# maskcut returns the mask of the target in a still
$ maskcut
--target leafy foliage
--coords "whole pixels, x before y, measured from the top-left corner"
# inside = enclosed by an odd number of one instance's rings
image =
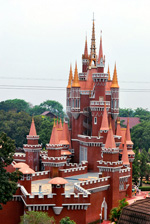
[[[118,207],[113,208],[110,213],[110,218],[109,216],[110,221],[115,223],[116,224],[118,223],[121,213],[123,208],[128,205],[128,203],[125,198],[121,200],[120,199]]]
[[[69,217],[65,217],[66,218],[62,218],[60,221],[60,224],[76,224],[72,219],[71,221]]]
[[[15,151],[15,145],[13,140],[8,137],[5,133],[1,133],[0,136],[0,203],[4,204],[5,204],[13,198],[13,193],[14,195],[17,189],[17,182],[21,175],[21,173],[16,171],[11,173],[7,172],[8,171],[4,168],[6,167],[12,163],[13,159],[13,155]],[[0,204],[0,209],[2,209],[2,205]]]
[[[32,224],[30,223],[35,224],[55,224],[55,221],[53,217],[49,217],[48,214],[49,213],[34,211],[30,211],[30,212],[28,211],[27,213],[22,216],[21,215],[21,220],[20,224]]]
[[[138,183],[138,179],[140,176],[140,154],[138,153],[138,149],[136,149],[135,152],[135,158],[133,162],[133,164],[132,175],[135,183],[137,184]]]

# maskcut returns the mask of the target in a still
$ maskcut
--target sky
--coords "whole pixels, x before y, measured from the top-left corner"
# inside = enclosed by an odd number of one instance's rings
[[[16,0],[0,0],[0,101],[17,98],[22,99],[34,105],[38,105],[47,100],[55,100],[61,103],[65,110],[66,102],[66,92],[65,88],[67,85],[69,73],[70,63],[72,63],[73,71],[77,60],[78,72],[81,72],[82,64],[82,55],[84,50],[85,38],[87,34],[88,45],[88,49],[90,48],[92,31],[92,20],[94,11],[97,54],[99,49],[100,33],[102,29],[103,51],[106,59],[105,73],[109,65],[112,77],[115,61],[117,66],[118,81],[120,88],[120,108],[134,108],[141,107],[150,109],[150,12],[150,0],[92,0],[75,0]]]

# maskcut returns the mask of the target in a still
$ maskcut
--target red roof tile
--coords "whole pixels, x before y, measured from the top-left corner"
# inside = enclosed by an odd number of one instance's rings
[[[130,128],[131,128],[140,123],[140,118],[138,117],[124,117],[120,117],[121,122],[123,119],[123,122],[124,120],[123,125],[127,125],[127,122],[128,118],[129,118],[129,124]]]
[[[68,181],[67,181],[63,178],[60,177],[56,177],[52,179],[47,183],[58,185],[63,185],[68,183]]]
[[[36,136],[37,134],[36,135],[36,130],[34,120],[32,117],[32,121],[30,129],[29,136]]]

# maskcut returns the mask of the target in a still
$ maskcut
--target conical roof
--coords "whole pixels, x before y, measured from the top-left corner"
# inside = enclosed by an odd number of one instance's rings
[[[130,163],[129,162],[127,148],[126,144],[126,140],[125,138],[124,146],[122,154],[122,157],[123,165],[129,165]]]
[[[69,145],[68,136],[68,124],[64,121],[62,135],[61,139],[59,143],[59,144],[68,145]]]
[[[120,120],[118,118],[117,120],[117,126],[116,135],[118,136],[122,136],[120,124]]]
[[[32,121],[30,129],[29,136],[36,136],[37,134],[36,135],[36,130],[34,120],[32,117]]]
[[[113,77],[111,88],[119,88],[117,76],[116,63],[115,64],[115,65]]]
[[[78,75],[77,64],[76,62],[75,66],[74,79],[73,80],[72,87],[80,87]]]
[[[87,38],[86,36],[85,44],[84,53],[84,57],[87,58],[88,58],[88,51],[87,42]]]
[[[55,120],[54,123],[51,136],[49,144],[51,144],[56,145],[54,144],[58,145],[59,143],[58,135],[57,130],[55,123]]]
[[[101,125],[100,130],[109,130],[108,119],[106,107],[106,104],[104,104],[104,110],[103,114],[102,121]]]
[[[70,70],[69,75],[68,84],[67,88],[71,88],[71,84],[73,79],[72,69],[72,65],[70,63]]]
[[[129,123],[129,119],[128,117],[127,123],[126,136],[126,144],[129,145],[133,145],[133,142],[131,140],[130,130]]]
[[[113,134],[111,123],[110,122],[110,126],[107,136],[105,146],[105,148],[112,148],[110,149],[115,148],[116,148],[116,146]]]
[[[100,38],[100,44],[99,51],[98,64],[100,64],[101,57],[103,60],[103,55],[102,42],[102,35]]]

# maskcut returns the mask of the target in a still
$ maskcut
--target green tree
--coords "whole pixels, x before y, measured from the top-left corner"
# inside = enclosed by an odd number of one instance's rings
[[[72,220],[70,220],[70,217],[66,217],[64,218],[63,218],[60,220],[60,224],[77,224]]]
[[[119,110],[119,117],[134,117],[134,110],[130,108],[123,108],[125,109],[121,108]]]
[[[2,205],[1,204],[5,204],[13,198],[13,193],[14,195],[17,189],[17,183],[21,176],[21,172],[17,171],[11,173],[7,172],[6,168],[11,164],[13,160],[13,156],[15,151],[15,145],[13,140],[8,137],[5,133],[1,133],[0,135],[0,209],[2,209]]]
[[[132,175],[135,183],[138,183],[138,180],[140,176],[140,154],[138,152],[138,147],[135,151],[135,158],[133,162],[133,164]]]
[[[40,104],[40,107],[45,108],[45,110],[51,111],[53,113],[57,116],[63,118],[64,116],[63,107],[59,102],[50,100],[48,100]]]
[[[25,112],[29,112],[30,104],[25,101],[21,99],[14,99],[12,100],[8,100],[0,102],[0,110],[3,110],[7,112],[11,110],[12,110],[16,112],[25,111]]]
[[[53,217],[49,217],[48,214],[49,213],[34,211],[30,211],[30,212],[28,211],[27,213],[20,217],[21,219],[21,220],[20,224],[55,224],[55,221]]]
[[[110,216],[109,217],[110,221],[115,223],[116,224],[118,223],[121,213],[123,208],[128,205],[128,203],[125,198],[121,200],[120,199],[118,207],[113,208],[110,212]]]
[[[145,149],[143,149],[141,154],[140,155],[140,186],[142,186],[142,180],[144,176],[146,176],[147,162],[147,151],[146,153]]]

